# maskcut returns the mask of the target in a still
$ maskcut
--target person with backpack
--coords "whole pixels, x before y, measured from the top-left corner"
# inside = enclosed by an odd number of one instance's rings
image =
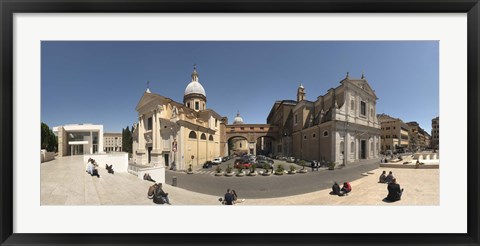
[[[172,204],[169,202],[168,193],[165,193],[162,188],[162,183],[158,183],[157,187],[155,189],[154,193],[153,202],[157,204],[162,204],[166,203],[170,205]]]

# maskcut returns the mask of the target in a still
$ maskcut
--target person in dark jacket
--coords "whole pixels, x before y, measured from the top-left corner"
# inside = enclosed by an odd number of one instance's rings
[[[385,183],[389,184],[390,183],[391,183],[394,178],[392,171],[390,171],[385,180]]]
[[[152,179],[149,173],[145,173],[143,177],[144,180],[147,180],[155,183],[156,181]]]
[[[334,185],[332,187],[332,191],[334,195],[343,196],[344,194],[340,189],[340,187],[337,182],[334,182]]]
[[[113,165],[114,164],[110,165],[106,164],[106,169],[108,172],[109,173],[114,174]]]
[[[224,198],[225,205],[233,205],[234,197],[232,193],[231,194],[230,189],[227,189],[227,193],[225,193]]]
[[[163,203],[166,203],[170,205],[172,204],[169,202],[168,193],[165,193],[162,188],[162,183],[158,183],[154,193],[154,197],[153,198],[155,203],[163,204],[159,201],[162,201],[163,199]]]
[[[386,177],[387,179],[386,172],[387,171],[383,171],[379,178],[379,183],[386,183]]]
[[[390,202],[392,202],[400,200],[404,190],[403,188],[401,189],[399,184],[397,183],[395,178],[393,178],[392,182],[388,184],[387,190],[388,188],[388,194],[386,198],[384,199]]]

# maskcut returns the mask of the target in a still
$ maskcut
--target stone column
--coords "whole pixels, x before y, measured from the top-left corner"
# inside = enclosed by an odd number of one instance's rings
[[[348,164],[350,153],[350,133],[348,132],[346,132],[344,139],[345,149],[344,147],[345,153],[344,151],[345,164]]]
[[[149,160],[146,158],[145,140],[144,135],[145,128],[144,130],[144,116],[142,115],[139,116],[138,136],[138,143],[137,158],[137,162],[140,164],[147,164],[145,163]]]
[[[140,116],[139,117],[139,124],[138,131],[139,137],[138,135],[139,150],[145,150],[145,146],[144,131],[145,131],[144,128],[143,115],[142,115]]]
[[[90,150],[89,154],[93,154],[93,135],[92,131],[90,131],[90,135],[89,150]]]
[[[98,133],[98,152],[100,153],[104,153],[103,148],[104,148],[103,145],[104,145],[103,140],[103,127],[101,128],[100,129]]]

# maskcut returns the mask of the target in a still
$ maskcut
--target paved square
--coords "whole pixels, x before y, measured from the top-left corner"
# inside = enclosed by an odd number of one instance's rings
[[[242,203],[237,204],[242,206],[249,205],[384,205],[388,206],[403,205],[439,205],[439,169],[381,168],[372,170],[372,174],[350,182],[354,190],[347,196],[340,197],[329,194],[331,189],[321,190],[310,193],[286,197],[263,199],[247,199]],[[103,166],[99,167],[100,178],[90,176],[85,171],[85,165],[81,156],[71,156],[67,157],[58,157],[53,161],[41,163],[41,205],[155,205],[147,196],[147,191],[152,182],[142,180],[128,173],[122,173],[108,174]],[[173,205],[220,205],[218,198],[223,196],[223,193],[216,196],[197,193],[164,184],[164,190],[169,193],[170,200]],[[392,171],[401,187],[405,189],[402,200],[394,203],[386,203],[381,200],[387,195],[387,185],[378,183],[378,177],[383,170]]]

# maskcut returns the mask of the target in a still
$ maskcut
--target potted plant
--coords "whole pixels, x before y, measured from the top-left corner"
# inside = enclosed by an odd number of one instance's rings
[[[287,172],[290,174],[295,174],[296,173],[296,169],[294,165],[290,165],[290,170]]]
[[[302,166],[302,169],[298,171],[300,172],[298,173],[307,173],[307,169],[305,169],[305,166],[306,164],[304,160],[302,160],[298,163]]]
[[[336,165],[336,163],[331,161],[330,160],[327,164],[328,166],[328,170],[334,170]]]
[[[265,170],[266,171],[261,174],[264,176],[270,176],[270,172],[268,171],[270,167],[269,166],[266,162],[263,166],[263,167]]]
[[[278,165],[276,170],[275,171],[275,175],[283,175],[284,173],[284,169],[282,165],[280,165],[282,164]]]
[[[236,176],[241,177],[243,177],[245,174],[243,170],[243,165],[239,165],[237,169],[238,171],[236,175]]]
[[[193,169],[192,164],[190,164],[188,169],[187,170],[187,174],[193,174]]]
[[[226,169],[225,177],[226,176],[232,176],[235,174],[231,171],[233,170],[232,167],[231,168],[229,164]]]
[[[256,165],[254,163],[251,167],[250,172],[249,171],[248,176],[256,176],[257,174],[255,170],[256,169]]]
[[[215,176],[222,176],[223,174],[222,170],[219,165],[218,167],[217,165]]]

